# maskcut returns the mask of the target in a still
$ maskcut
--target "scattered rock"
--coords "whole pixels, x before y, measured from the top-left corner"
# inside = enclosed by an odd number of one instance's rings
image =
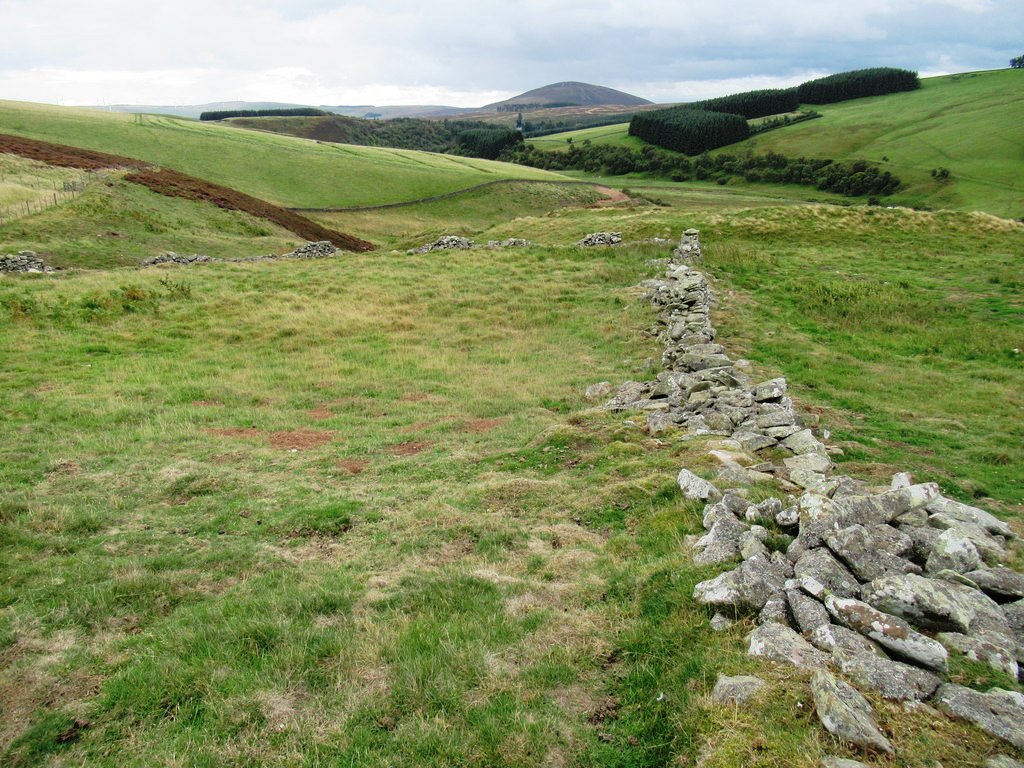
[[[419,254],[441,250],[461,250],[473,248],[474,242],[468,238],[452,235],[447,235],[439,238],[433,242],[407,251],[408,254]]]
[[[789,627],[776,623],[766,623],[756,628],[748,637],[748,655],[788,664],[803,669],[825,667],[828,663],[828,657],[810,644]]]
[[[611,382],[603,381],[588,386],[585,391],[585,398],[591,401],[600,400],[609,396],[615,389]]]
[[[678,485],[686,498],[692,500],[700,500],[717,499],[721,498],[722,493],[710,483],[684,468],[680,470],[678,477]]]
[[[930,698],[942,682],[939,677],[920,668],[888,659],[873,653],[862,653],[846,651],[840,648],[833,651],[833,655],[841,671],[862,686],[876,691],[888,699],[898,701],[921,701]]]
[[[745,561],[737,568],[722,574],[710,580],[697,584],[694,590],[694,597],[698,602],[718,608],[750,612],[760,611],[772,595],[782,590],[788,575],[779,564],[763,556],[757,556]]]
[[[616,245],[622,243],[622,237],[620,232],[599,232],[587,235],[578,242],[578,245],[583,247],[606,246]]]
[[[926,564],[926,570],[931,573],[947,569],[960,573],[965,573],[977,569],[981,564],[981,557],[974,543],[957,529],[951,528],[941,533],[932,548]]]

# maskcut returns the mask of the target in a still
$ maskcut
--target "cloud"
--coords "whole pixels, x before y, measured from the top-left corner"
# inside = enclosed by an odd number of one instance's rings
[[[63,0],[0,0],[5,41],[0,50],[0,97],[72,103],[192,103],[239,99],[334,104],[416,102],[474,106],[554,81],[574,79],[618,87],[652,99],[673,101],[725,92],[742,83],[790,83],[806,74],[885,64],[932,71],[1004,66],[1019,46],[1019,30],[1024,28],[1024,5],[1015,0],[820,0],[814,3],[792,0],[736,0],[728,4],[669,0],[525,0],[515,3],[487,0],[301,0],[289,3],[273,0],[155,3],[102,0],[88,4]]]

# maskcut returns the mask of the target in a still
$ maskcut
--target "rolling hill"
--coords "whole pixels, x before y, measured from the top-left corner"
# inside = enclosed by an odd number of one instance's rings
[[[958,210],[979,210],[1006,217],[1024,216],[1024,154],[1018,128],[1024,120],[1024,103],[1019,96],[1024,74],[1019,70],[998,70],[925,78],[919,90],[814,107],[823,117],[757,135],[743,142],[715,150],[712,154],[734,154],[775,152],[789,156],[825,157],[840,161],[867,160],[899,177],[906,185],[893,199],[901,204]],[[567,139],[639,148],[644,143],[628,134],[628,122],[612,126],[561,133],[529,140],[542,149],[565,149]],[[932,170],[949,169],[949,179],[933,179]]]
[[[164,116],[118,114],[0,100],[0,132],[131,157],[220,184],[285,207],[351,207],[409,201],[454,191],[497,179],[558,179],[558,175],[513,165],[468,158],[392,149],[335,145]]]
[[[486,105],[480,111],[512,111],[519,108],[537,108],[541,107],[610,105],[631,106],[650,105],[650,101],[615,89],[573,81],[566,81],[552,84],[528,91],[507,100]]]

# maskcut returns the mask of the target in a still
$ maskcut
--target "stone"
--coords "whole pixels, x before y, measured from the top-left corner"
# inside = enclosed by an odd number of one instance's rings
[[[764,500],[756,505],[752,505],[747,508],[744,514],[747,521],[753,523],[773,523],[777,521],[777,517],[782,508],[781,500],[774,498],[769,498]]]
[[[474,242],[468,238],[452,235],[445,235],[430,243],[424,245],[418,248],[408,250],[407,253],[412,254],[420,254],[442,250],[461,250],[473,248]]]
[[[1024,768],[1024,762],[1019,761],[1006,756],[995,756],[987,759],[984,765],[984,768]]]
[[[601,400],[610,396],[615,389],[611,382],[603,381],[588,386],[585,391],[585,398],[590,401]]]
[[[739,442],[743,449],[751,453],[755,453],[759,451],[773,446],[777,444],[777,440],[771,437],[762,434],[746,431],[739,431],[733,433],[732,437]]]
[[[869,581],[891,573],[920,573],[921,569],[917,565],[886,550],[884,537],[872,535],[871,529],[861,525],[854,525],[835,532],[826,537],[826,543],[829,549],[843,561],[860,581]]]
[[[815,438],[810,429],[804,429],[780,441],[781,446],[798,455],[814,453],[825,454],[825,448],[823,444]]]
[[[995,602],[981,592],[961,584],[908,574],[885,576],[864,585],[861,590],[862,599],[879,610],[902,618],[928,630],[974,634],[983,630],[1008,635],[1010,630],[1006,617]]]
[[[701,478],[685,468],[680,470],[677,481],[680,488],[686,498],[692,500],[699,500],[718,499],[722,497],[722,493],[709,482]]]
[[[941,533],[933,546],[926,563],[926,570],[931,573],[947,569],[960,573],[965,573],[977,569],[981,564],[981,557],[974,543],[957,529],[951,527]]]
[[[576,245],[584,247],[606,246],[617,245],[622,242],[622,237],[620,232],[600,232],[589,234],[583,237]]]
[[[798,579],[810,578],[817,581],[841,597],[857,597],[860,593],[860,586],[848,568],[826,549],[811,549],[802,554],[793,567]]]
[[[796,469],[788,471],[788,476],[791,483],[800,488],[827,496],[827,479],[824,474],[804,469]]]
[[[742,562],[738,567],[709,580],[697,584],[694,590],[694,597],[697,601],[715,608],[754,612],[760,611],[771,596],[782,590],[788,575],[779,564],[763,556],[756,556]]]
[[[923,701],[931,697],[943,681],[937,676],[917,667],[895,661],[873,653],[863,653],[851,652],[840,648],[833,651],[833,656],[841,671],[861,686],[876,691],[885,698],[896,701]]]
[[[836,624],[828,624],[817,627],[810,635],[809,640],[818,649],[834,655],[838,652],[844,652],[851,655],[872,655],[882,658],[887,658],[879,646],[860,634]]]
[[[896,490],[909,487],[913,484],[913,480],[910,474],[906,472],[901,472],[893,475],[891,479],[891,490]]]
[[[740,556],[740,537],[747,532],[747,527],[721,504],[714,504],[709,508],[713,511],[705,514],[705,524],[712,523],[709,532],[698,540],[695,547],[694,563],[698,565],[718,564]]]
[[[822,758],[821,763],[821,768],[871,768],[863,762],[851,759],[834,756],[827,756]]]
[[[754,676],[742,675],[730,677],[720,674],[711,693],[711,700],[717,704],[740,705],[748,703],[766,684],[764,680]]]
[[[752,530],[742,533],[739,540],[739,551],[741,556],[744,560],[748,560],[756,556],[768,556],[768,550],[764,543],[764,538],[759,536]]]
[[[824,543],[824,537],[846,526],[843,517],[843,510],[831,499],[826,496],[811,492],[807,492],[800,497],[797,503],[800,529],[799,538],[809,548],[817,547]]]
[[[748,654],[751,656],[789,664],[801,669],[822,668],[828,664],[828,657],[823,653],[809,644],[806,640],[789,627],[778,623],[766,623],[756,628],[748,637]]]
[[[731,618],[720,612],[716,612],[710,622],[710,626],[713,631],[718,632],[725,631],[735,623]]]
[[[948,652],[942,644],[916,631],[905,620],[883,612],[862,601],[851,598],[842,598],[826,592],[824,603],[829,612],[839,623],[873,640],[887,652],[933,670],[945,672],[948,664]]]
[[[830,624],[829,612],[820,602],[798,590],[792,589],[786,591],[786,596],[792,616],[797,627],[802,633],[810,633],[821,626]]]
[[[901,525],[900,530],[911,539],[913,557],[926,562],[941,534],[938,529],[927,526],[913,526]]]
[[[980,636],[972,636],[956,633],[938,633],[935,637],[947,647],[958,651],[971,660],[987,664],[994,669],[1005,673],[1016,679],[1019,674],[1019,667],[1016,655],[1016,644],[1012,637],[984,634]]]
[[[771,594],[760,612],[758,618],[758,624],[762,625],[771,623],[789,626],[788,602],[784,591]]]
[[[787,385],[785,378],[778,378],[757,385],[752,392],[754,401],[758,402],[779,401],[786,395]]]
[[[939,710],[952,717],[972,723],[990,735],[1009,743],[1019,750],[1024,750],[1024,695],[995,688],[986,693],[979,692],[956,684],[943,684],[936,693],[933,703]]]
[[[858,496],[844,496],[841,503],[846,513],[845,518],[849,524],[859,523],[863,525],[890,523],[898,517],[939,497],[939,489],[935,483],[925,483],[888,491],[878,494],[870,494]]]
[[[817,473],[825,473],[832,469],[833,465],[829,458],[820,454],[814,453],[808,453],[783,459],[783,464],[792,471],[801,470]]]
[[[647,421],[647,430],[650,435],[655,437],[660,436],[673,429],[677,429],[680,425],[676,422],[674,416],[667,411],[656,411],[648,414]]]
[[[952,519],[977,526],[985,530],[989,533],[1009,538],[1015,538],[1015,534],[1007,523],[1000,520],[987,511],[945,498],[940,496],[928,503],[927,508],[931,514],[942,514]]]
[[[964,574],[983,591],[997,601],[1010,601],[1024,598],[1024,575],[1006,567],[976,569]]]
[[[824,670],[816,670],[811,678],[811,689],[819,719],[828,731],[838,738],[866,751],[893,754],[893,746],[882,733],[875,719],[874,714],[867,700],[851,686]]]
[[[952,530],[957,536],[970,540],[974,545],[985,562],[995,565],[999,564],[1005,559],[1006,553],[1002,541],[996,538],[981,527],[972,523],[960,521],[944,513],[930,514],[929,525],[940,530]]]

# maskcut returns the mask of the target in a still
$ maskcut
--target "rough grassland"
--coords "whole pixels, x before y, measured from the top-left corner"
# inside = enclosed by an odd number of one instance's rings
[[[700,508],[682,502],[672,480],[679,466],[710,472],[701,442],[647,438],[629,415],[586,414],[580,392],[587,383],[652,375],[639,361],[658,353],[642,332],[651,312],[630,288],[665,247],[582,250],[565,246],[589,231],[620,228],[626,237],[675,236],[684,225],[701,227],[721,303],[716,322],[732,353],[748,353],[765,376],[781,371],[849,451],[841,468],[881,479],[893,467],[938,480],[963,498],[990,494],[1003,514],[1019,515],[1022,375],[1019,264],[1021,226],[988,217],[804,206],[736,210],[740,199],[707,194],[704,211],[647,206],[563,211],[497,224],[479,218],[477,238],[521,235],[548,245],[526,250],[354,255],[327,260],[0,278],[0,499],[0,762],[6,765],[435,765],[814,766],[822,754],[848,754],[815,721],[804,677],[782,669],[766,670],[743,654],[747,621],[716,636],[690,594],[714,570],[692,568],[682,538],[700,530]],[[970,727],[874,701],[880,720],[900,751],[894,765],[921,766],[941,753],[945,768],[977,768],[998,746]],[[758,671],[774,679],[776,692],[744,711],[711,707],[706,696],[717,674]],[[1008,684],[958,659],[953,677],[970,685]]]
[[[528,168],[482,160],[401,150],[321,144],[310,141],[164,116],[118,114],[0,100],[0,131],[74,146],[133,157],[227,186],[280,205],[292,207],[343,207],[407,201],[464,188],[500,178],[555,179],[558,175]]]

